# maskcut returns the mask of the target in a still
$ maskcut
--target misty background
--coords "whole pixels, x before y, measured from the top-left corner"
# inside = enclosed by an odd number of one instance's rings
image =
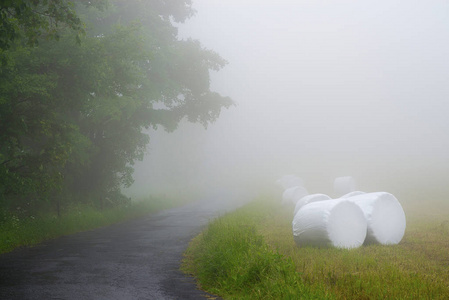
[[[439,197],[447,193],[449,177],[449,123],[448,119],[449,73],[449,3],[444,1],[245,1],[193,0],[193,6],[198,13],[184,24],[179,24],[179,39],[199,39],[203,46],[217,52],[230,63],[224,69],[212,75],[211,89],[232,98],[237,105],[223,111],[219,119],[206,130],[200,125],[183,122],[174,133],[166,133],[162,128],[150,132],[151,139],[145,160],[135,165],[135,183],[127,193],[131,195],[171,192],[192,195],[237,185],[251,189],[271,185],[282,175],[294,173],[303,178],[308,191],[332,194],[332,180],[338,176],[354,176],[359,190],[368,191],[387,191],[396,195],[401,202],[424,195]]]

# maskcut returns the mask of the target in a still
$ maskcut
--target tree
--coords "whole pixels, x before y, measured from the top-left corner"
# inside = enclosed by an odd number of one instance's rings
[[[0,49],[5,50],[9,48],[14,41],[23,37],[25,38],[28,45],[36,45],[39,39],[44,35],[51,38],[59,39],[61,26],[66,26],[80,34],[84,33],[84,26],[77,14],[75,10],[75,5],[73,1],[61,0],[0,0],[0,22],[2,30],[0,30]],[[75,2],[81,3],[87,6],[95,6],[102,9],[106,4],[106,0],[87,1],[89,0],[79,0]]]
[[[129,121],[125,122],[115,119],[100,123],[98,116],[87,119],[84,128],[88,128],[92,143],[98,148],[98,157],[93,160],[93,166],[79,178],[77,187],[85,189],[90,186],[93,190],[99,186],[105,186],[116,193],[120,184],[128,185],[132,183],[130,167],[136,159],[141,159],[148,140],[142,132],[142,128],[161,125],[170,131],[175,129],[182,118],[186,117],[193,122],[200,122],[205,126],[217,118],[222,107],[228,107],[233,103],[230,99],[210,91],[209,76],[209,69],[218,70],[227,63],[213,51],[202,49],[199,43],[191,40],[179,41],[176,37],[176,28],[170,23],[170,17],[176,17],[167,15],[167,6],[162,3],[175,3],[167,1],[116,1],[111,3],[111,13],[100,18],[96,15],[87,19],[93,30],[88,33],[92,36],[105,40],[107,44],[116,48],[113,53],[114,63],[112,70],[118,70],[118,76],[112,74],[108,82],[114,82],[114,93],[101,98],[110,103],[111,99],[116,98],[122,103],[124,97],[138,109],[128,114]],[[189,1],[178,1],[176,18],[183,20],[193,14]],[[123,84],[122,80],[132,76],[122,76],[124,69],[134,74],[140,74],[131,81]],[[114,34],[117,24],[121,24],[119,28],[127,28],[122,36],[115,39]],[[131,35],[129,29],[134,29],[137,40],[129,41]],[[122,117],[123,108],[119,108],[115,111]],[[100,114],[103,107],[110,109],[109,105],[97,107]],[[184,15],[180,8],[184,2]],[[126,52],[126,57],[116,59]],[[158,3],[161,11],[156,10]],[[109,38],[113,38],[112,42],[107,42]],[[155,109],[162,105],[164,109]],[[104,92],[111,93],[111,88]],[[133,48],[138,44],[138,49]],[[134,145],[134,149],[129,147]]]
[[[218,117],[222,108],[232,105],[231,99],[210,91],[209,70],[218,70],[227,63],[215,52],[202,48],[198,41],[190,40],[177,40],[177,29],[172,24],[172,20],[182,21],[194,14],[189,0],[165,1],[111,0],[110,10],[101,12],[89,6],[79,6],[77,13],[87,25],[86,35],[80,37],[81,43],[77,45],[72,37],[78,33],[69,28],[60,32],[60,41],[39,39],[39,46],[26,46],[15,41],[6,52],[10,63],[0,71],[0,197],[12,201],[28,201],[31,197],[37,202],[47,199],[58,199],[58,193],[63,192],[75,199],[91,199],[95,202],[104,204],[107,198],[112,205],[123,200],[120,191],[120,186],[129,186],[132,182],[132,166],[135,160],[142,159],[149,137],[142,132],[144,128],[161,126],[173,131],[185,116],[190,122],[201,122],[205,127]]]

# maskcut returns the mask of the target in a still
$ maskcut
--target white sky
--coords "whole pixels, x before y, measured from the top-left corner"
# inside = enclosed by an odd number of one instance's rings
[[[212,75],[212,89],[231,97],[238,105],[223,113],[220,119],[206,131],[188,124],[177,133],[154,135],[149,155],[143,165],[138,167],[136,185],[144,182],[187,183],[198,177],[200,181],[236,175],[250,177],[256,174],[269,178],[296,172],[314,189],[327,184],[336,176],[353,175],[371,189],[370,180],[380,185],[374,188],[391,188],[399,178],[414,185],[424,178],[440,177],[449,180],[449,104],[449,1],[282,1],[193,0],[197,15],[179,27],[179,37],[199,39],[204,47],[216,51],[230,63],[222,70]]]

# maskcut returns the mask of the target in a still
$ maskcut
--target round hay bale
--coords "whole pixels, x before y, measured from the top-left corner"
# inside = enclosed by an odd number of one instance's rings
[[[303,180],[299,177],[295,175],[285,175],[276,181],[277,186],[278,185],[281,186],[284,190],[292,187],[299,186],[304,186],[304,184]]]
[[[294,217],[292,224],[293,234],[295,242],[300,246],[330,246],[347,249],[360,247],[364,242],[367,232],[367,222],[362,211],[359,206],[349,201],[337,200],[329,200],[327,201],[319,201],[307,204],[300,209]]]
[[[294,211],[294,216],[298,212],[300,208],[306,205],[306,204],[318,201],[323,201],[332,199],[327,195],[323,194],[310,194],[312,195],[307,195],[299,199],[296,203]]]
[[[396,197],[389,193],[385,192],[378,192],[374,193],[368,193],[346,198],[345,200],[355,203],[361,208],[364,213],[368,226],[367,231],[366,244],[373,244],[373,243],[386,245],[397,244],[401,241],[404,235],[406,226],[406,218],[402,207]]]
[[[296,187],[292,187],[285,190],[282,196],[282,203],[283,205],[290,204],[295,204],[298,199],[300,199],[305,196],[308,195],[308,192],[304,187],[300,186],[294,186]]]
[[[347,198],[360,195],[365,194],[365,192],[359,191],[354,191],[349,193],[348,193],[340,197],[341,198]]]

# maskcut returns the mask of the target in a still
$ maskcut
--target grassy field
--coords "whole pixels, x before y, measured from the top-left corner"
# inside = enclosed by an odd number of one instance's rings
[[[183,265],[183,270],[197,277],[201,288],[227,299],[408,299],[449,299],[449,205],[442,203],[412,203],[403,206],[407,217],[407,228],[403,240],[397,245],[390,246],[372,245],[349,250],[329,248],[298,247],[294,244],[291,228],[293,207],[281,207],[271,196],[259,199],[245,207],[214,222],[199,236],[193,240],[186,254]]]
[[[105,226],[137,217],[171,207],[182,204],[182,201],[169,200],[163,197],[150,197],[133,203],[128,206],[105,210],[99,210],[86,205],[81,205],[67,209],[63,213],[60,217],[53,213],[42,214],[38,216],[25,216],[19,212],[15,214],[10,212],[4,212],[0,211],[0,254],[10,251],[18,247],[25,246],[33,246],[43,241],[61,236]]]

